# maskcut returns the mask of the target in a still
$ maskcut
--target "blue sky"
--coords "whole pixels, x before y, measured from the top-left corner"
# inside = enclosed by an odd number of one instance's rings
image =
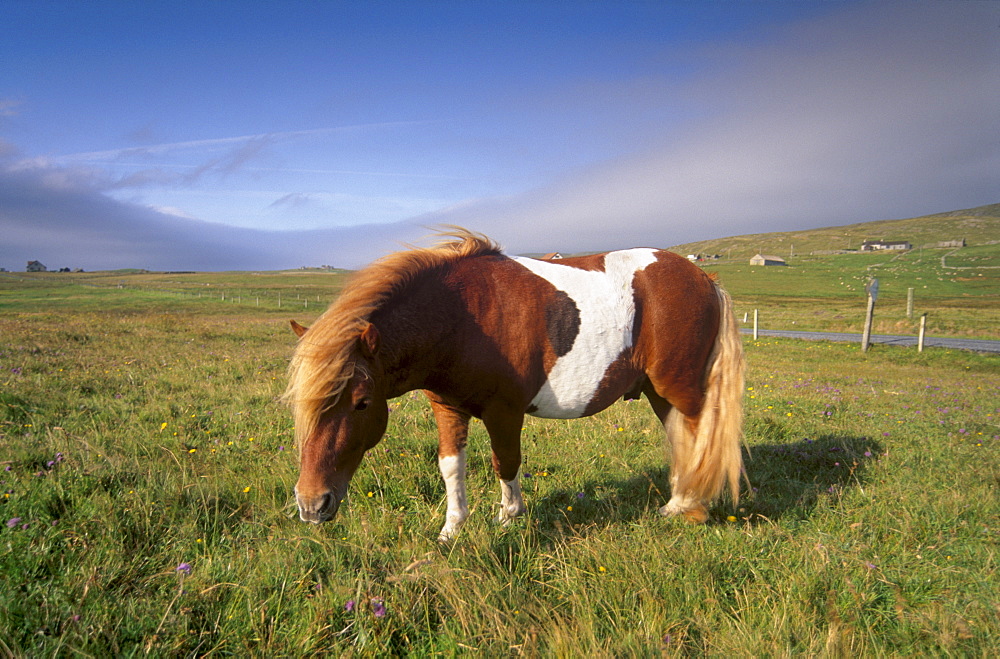
[[[990,2],[531,2],[39,2],[0,0],[0,266],[18,270],[35,258],[51,267],[183,269],[270,269],[325,264],[352,268],[430,233],[426,227],[447,222],[486,232],[513,252],[588,251],[636,245],[662,246],[743,233],[816,227],[931,213],[1000,202],[1000,3]]]

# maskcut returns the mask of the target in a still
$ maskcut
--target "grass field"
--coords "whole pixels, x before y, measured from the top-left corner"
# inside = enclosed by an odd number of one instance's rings
[[[1000,203],[982,207],[910,219],[880,221],[811,230],[747,235],[704,241],[672,248],[676,253],[718,255],[722,258],[703,262],[704,268],[718,272],[739,306],[741,315],[759,309],[762,328],[861,332],[866,304],[865,285],[871,277],[880,280],[880,290],[873,329],[876,333],[915,334],[922,314],[927,313],[927,331],[930,336],[963,336],[1000,339],[1000,209]],[[831,250],[856,250],[865,239],[909,240],[915,249],[904,252],[851,252],[832,255]],[[788,267],[749,267],[749,257],[756,253],[779,255],[787,261]],[[938,247],[939,242],[966,238],[967,246],[960,249]],[[914,300],[913,315],[907,316],[907,294],[912,287]]]
[[[661,430],[644,401],[619,404],[596,417],[570,422],[529,419],[524,432],[526,517],[505,529],[490,522],[499,497],[483,428],[475,423],[470,443],[469,489],[473,515],[457,542],[443,548],[435,540],[445,512],[433,420],[420,394],[394,400],[387,436],[367,457],[351,485],[349,501],[335,522],[316,527],[299,522],[291,495],[296,469],[290,414],[278,401],[294,340],[285,319],[312,320],[342,281],[342,273],[127,274],[0,276],[0,522],[0,656],[198,655],[245,656],[373,655],[377,654],[843,656],[924,655],[994,656],[1000,652],[1000,579],[997,575],[1000,463],[1000,364],[997,357],[957,351],[876,348],[863,355],[855,345],[774,340],[747,343],[747,490],[738,507],[718,505],[709,524],[697,527],[656,515],[669,493]],[[942,321],[941,330],[981,336],[996,327],[996,300],[990,287],[933,274],[941,259],[915,260],[913,254],[889,263],[818,261],[827,271],[804,281],[783,271],[724,264],[717,266],[740,309],[770,309],[765,316],[839,329],[837,314],[863,314],[863,277],[876,265],[887,310],[898,311],[903,270],[927,273],[917,309],[938,319],[953,309],[979,309],[987,318]]]

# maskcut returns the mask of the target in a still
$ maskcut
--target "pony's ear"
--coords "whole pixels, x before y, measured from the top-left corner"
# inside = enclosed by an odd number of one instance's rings
[[[359,344],[362,352],[366,358],[370,358],[374,357],[378,350],[380,339],[379,333],[373,324],[369,323],[362,332],[359,338]]]
[[[297,336],[301,338],[308,330],[308,328],[301,325],[294,320],[290,320],[291,329]]]

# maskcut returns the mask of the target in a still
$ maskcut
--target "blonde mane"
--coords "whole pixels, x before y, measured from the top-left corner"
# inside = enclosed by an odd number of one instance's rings
[[[355,274],[339,296],[298,342],[289,367],[289,382],[283,399],[293,406],[296,443],[300,451],[316,427],[323,411],[335,403],[354,373],[355,365],[354,353],[358,339],[368,324],[372,314],[420,275],[463,258],[500,253],[500,247],[488,238],[459,227],[448,227],[437,235],[446,239],[429,248],[414,247],[385,256]]]

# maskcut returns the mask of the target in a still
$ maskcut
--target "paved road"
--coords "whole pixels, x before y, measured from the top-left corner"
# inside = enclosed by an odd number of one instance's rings
[[[925,348],[938,347],[968,350],[981,352],[1000,353],[1000,340],[965,339],[957,338],[939,338],[925,337],[924,344]],[[757,335],[812,340],[824,340],[861,343],[861,334],[800,331],[768,330],[759,330]],[[875,334],[870,337],[872,343],[886,344],[902,346],[917,346],[917,337],[900,335],[879,335]],[[743,334],[752,334],[752,329],[742,329]]]

